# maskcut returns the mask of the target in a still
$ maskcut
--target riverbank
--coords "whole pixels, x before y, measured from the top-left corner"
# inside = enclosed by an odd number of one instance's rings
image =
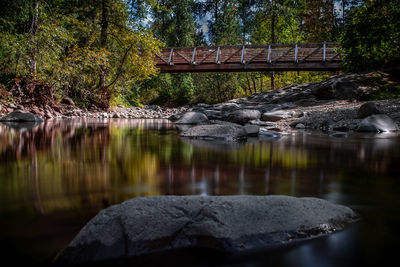
[[[188,107],[168,108],[152,105],[141,107],[113,107],[108,110],[94,109],[90,110],[78,108],[73,104],[60,103],[52,107],[48,106],[43,107],[39,107],[35,105],[25,105],[10,103],[9,102],[0,100],[0,115],[1,117],[10,113],[15,110],[20,110],[32,113],[43,119],[63,119],[86,118],[114,118],[137,119],[166,119],[172,116],[186,111]]]
[[[400,125],[400,99],[370,101],[383,93],[387,93],[399,86],[398,82],[392,81],[388,74],[381,72],[368,72],[370,73],[338,75],[320,83],[302,84],[291,85],[283,88],[257,93],[245,98],[233,99],[224,103],[212,105],[200,104],[190,107],[168,108],[152,105],[141,107],[113,107],[106,111],[98,109],[87,110],[78,108],[71,99],[65,98],[55,104],[10,103],[0,98],[0,116],[4,116],[17,109],[33,113],[44,119],[63,118],[115,118],[138,119],[169,119],[183,125],[198,125],[223,124],[227,122],[247,127],[247,130],[251,129],[252,133],[266,131],[284,132],[293,129],[315,129],[325,131],[338,131],[343,132],[357,130],[362,120],[373,114],[387,115],[394,124]],[[183,116],[189,112],[193,115],[188,119]],[[181,126],[181,131],[185,130],[189,127]]]
[[[369,131],[373,132],[398,131],[400,124],[400,99],[372,100],[400,90],[398,82],[392,80],[389,75],[381,72],[368,72],[370,73],[339,75],[318,83],[293,85],[278,89],[258,93],[245,98],[234,99],[227,102],[214,105],[198,104],[187,111],[191,112],[177,119],[177,124],[200,124],[205,125],[233,123],[239,127],[244,126],[245,130],[249,129],[248,136],[255,133],[271,135],[271,131],[276,132],[285,132],[294,129],[313,129],[331,133],[353,131]],[[182,136],[187,136],[185,127],[181,127],[183,132]],[[190,137],[196,137],[196,133],[191,130]],[[205,133],[203,125],[200,135]],[[244,136],[240,135],[233,138],[239,139]],[[204,114],[205,117],[196,115],[196,113]]]

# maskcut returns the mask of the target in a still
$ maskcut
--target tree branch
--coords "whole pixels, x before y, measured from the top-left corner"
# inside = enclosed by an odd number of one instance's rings
[[[109,87],[116,83],[116,82],[120,77],[122,74],[123,66],[128,56],[129,51],[133,48],[134,44],[130,44],[132,45],[126,50],[122,59],[118,68],[117,73],[115,78],[111,83],[106,86]]]

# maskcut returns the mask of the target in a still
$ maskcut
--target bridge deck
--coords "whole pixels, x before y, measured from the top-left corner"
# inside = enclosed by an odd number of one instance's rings
[[[260,45],[230,46],[190,47],[166,48],[156,55],[156,65],[162,73],[204,72],[232,72],[255,71],[310,71],[314,70],[327,71],[335,71],[340,70],[341,55],[337,51],[339,47],[334,43],[307,43],[303,44],[282,44]]]

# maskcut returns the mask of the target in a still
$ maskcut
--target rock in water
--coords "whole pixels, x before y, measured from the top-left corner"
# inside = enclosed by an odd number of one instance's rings
[[[218,140],[231,141],[235,141],[247,138],[247,135],[243,127],[238,125],[238,126],[230,124],[213,124],[211,125],[200,125],[192,127],[188,129],[180,134],[183,137],[195,138],[209,140]]]
[[[198,112],[186,112],[181,118],[176,121],[177,124],[199,124],[203,123],[208,122],[208,118],[207,117],[204,113]]]
[[[347,225],[356,221],[358,217],[350,208],[315,198],[299,198],[284,196],[161,196],[153,197],[135,198],[103,210],[86,225],[65,250],[61,252],[56,261],[59,265],[68,265],[92,263],[108,260],[126,259],[130,257],[158,252],[184,248],[204,248],[213,249],[225,252],[238,252],[278,247],[302,240],[313,238],[342,229]]]
[[[293,117],[292,113],[291,113],[287,111],[277,110],[278,111],[268,112],[264,113],[262,116],[262,120],[265,121],[271,121],[273,122]]]
[[[242,110],[237,110],[233,112],[228,115],[227,120],[234,123],[243,124],[247,123],[248,121],[255,120],[259,119],[261,115],[260,111],[256,110],[248,109],[244,109]]]
[[[396,124],[391,118],[386,115],[372,115],[362,120],[359,125],[357,129],[358,132],[388,132],[397,131],[399,130],[397,125]]]
[[[1,118],[0,121],[7,122],[42,122],[43,120],[39,117],[32,113],[19,110],[16,110]]]

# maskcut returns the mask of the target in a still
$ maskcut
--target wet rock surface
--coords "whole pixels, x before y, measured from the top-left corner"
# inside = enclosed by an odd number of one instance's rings
[[[180,136],[184,137],[195,138],[206,140],[213,140],[236,141],[248,138],[244,127],[230,124],[212,124],[210,125],[200,125],[192,127],[182,132]]]
[[[32,113],[20,110],[16,110],[5,116],[0,119],[1,122],[22,122],[26,123],[27,122],[31,122],[35,123],[37,122],[39,123],[43,121],[43,120],[34,114]]]
[[[207,116],[203,113],[199,112],[195,112],[191,111],[192,112],[187,112],[182,115],[176,122],[178,124],[200,124],[208,122],[208,120]]]
[[[227,116],[227,119],[228,121],[240,124],[244,124],[252,120],[258,120],[261,116],[261,115],[260,111],[256,110],[248,109],[241,109],[243,110],[238,110],[234,111]]]
[[[399,129],[395,122],[389,117],[386,115],[371,115],[361,121],[357,129],[358,132],[391,132],[398,131]]]
[[[108,260],[117,260],[168,250],[197,247],[232,253],[236,253],[284,246],[303,240],[314,238],[340,230],[357,220],[357,216],[350,208],[315,198],[298,198],[286,196],[215,196],[211,197],[193,196],[160,196],[156,197],[135,198],[103,210],[88,223],[56,260],[56,265],[60,266],[101,262]]]

